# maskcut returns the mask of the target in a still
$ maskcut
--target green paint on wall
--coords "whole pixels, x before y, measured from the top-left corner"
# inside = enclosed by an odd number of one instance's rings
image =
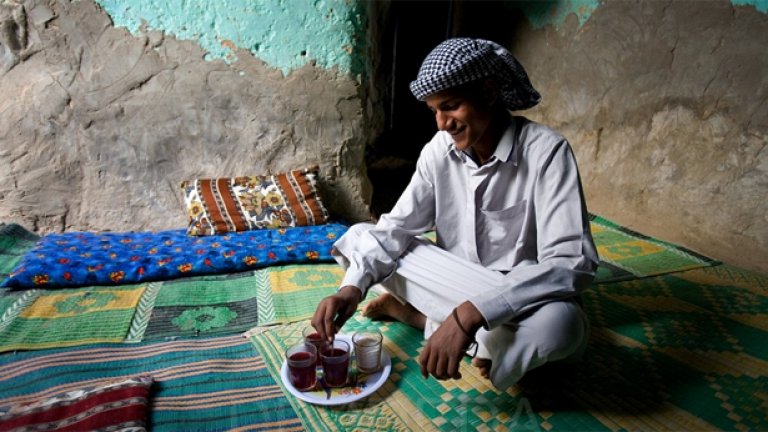
[[[337,67],[343,73],[364,73],[364,56],[366,17],[364,1],[331,0],[95,0],[110,16],[115,26],[124,27],[135,34],[145,29],[160,30],[181,39],[197,41],[207,53],[206,60],[222,59],[228,62],[236,61],[235,48],[249,49],[253,55],[286,74],[312,61],[326,69]]]
[[[601,0],[506,0],[509,6],[521,9],[528,19],[534,29],[538,29],[550,25],[554,25],[557,29],[562,25],[570,14],[575,14],[579,22],[579,27],[583,25],[589,19],[591,15],[599,6]]]
[[[735,6],[748,6],[750,5],[755,7],[759,12],[764,13],[768,13],[768,0],[731,0],[731,4]]]

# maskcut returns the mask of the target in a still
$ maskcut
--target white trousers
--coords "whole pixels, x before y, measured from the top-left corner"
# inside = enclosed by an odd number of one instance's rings
[[[489,331],[481,328],[476,335],[479,347],[477,357],[493,360],[489,378],[497,389],[504,390],[513,385],[527,372],[548,362],[574,360],[580,358],[586,346],[589,334],[589,322],[581,307],[573,300],[548,302],[533,311]],[[484,287],[497,285],[502,274],[456,256],[440,248],[428,240],[417,238],[400,258],[395,272],[379,284],[401,301],[409,303],[428,318],[424,333],[426,340],[450,314],[453,309],[482,291]],[[348,262],[345,257],[353,250],[360,234],[374,226],[369,223],[353,225],[335,245],[337,259],[345,268]]]

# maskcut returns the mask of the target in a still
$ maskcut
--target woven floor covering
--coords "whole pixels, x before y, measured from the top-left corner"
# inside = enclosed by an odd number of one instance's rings
[[[625,430],[699,430],[768,431],[768,277],[723,265],[682,272],[622,282],[598,284],[584,294],[585,309],[593,322],[590,345],[582,361],[569,367],[545,368],[530,374],[520,383],[502,394],[490,386],[466,360],[462,366],[460,380],[442,382],[421,377],[417,357],[423,345],[421,332],[396,322],[381,322],[386,347],[392,358],[392,373],[388,381],[371,397],[347,406],[328,408],[308,404],[288,395],[306,430],[409,430],[432,431],[479,430],[483,431],[516,430],[570,431]],[[250,336],[273,376],[278,378],[285,348],[300,339],[306,321],[255,330]],[[350,333],[369,322],[358,314],[345,325],[341,333]]]
[[[244,331],[254,326],[290,322],[307,318],[313,311],[319,300],[337,289],[343,275],[341,268],[334,263],[273,266],[258,270],[227,274],[191,277],[129,285],[23,290],[0,289],[0,352],[21,349],[41,349],[82,345],[105,342],[134,342],[226,334]],[[596,277],[597,282],[619,281],[713,265],[717,263],[676,246],[646,237],[601,218],[592,217],[592,228],[602,262]],[[0,277],[4,276],[33,245],[37,237],[16,225],[0,228]]]
[[[335,264],[277,266],[248,272],[177,279],[140,285],[98,286],[70,289],[43,290],[39,289],[0,292],[0,351],[40,349],[83,345],[106,342],[134,342],[240,333],[254,326],[290,322],[306,318],[321,299],[336,290],[343,274],[341,268]]]
[[[336,264],[291,265],[223,275],[184,278],[135,285],[23,290],[0,289],[0,408],[59,394],[103,379],[148,375],[153,377],[150,422],[151,430],[446,430],[558,430],[562,431],[623,430],[768,430],[768,277],[721,264],[679,247],[644,236],[595,216],[591,222],[602,264],[594,285],[583,294],[584,307],[593,325],[590,345],[583,361],[566,369],[543,369],[530,374],[520,384],[500,394],[466,362],[462,365],[463,379],[443,382],[421,377],[416,359],[423,346],[421,332],[395,322],[380,323],[392,361],[392,375],[372,397],[347,406],[326,408],[305,404],[284,391],[278,378],[284,348],[297,339],[320,299],[335,291],[343,274]],[[0,227],[0,277],[5,277],[38,238],[17,226]],[[348,333],[370,322],[356,314],[342,331]],[[249,341],[240,333],[255,327]]]
[[[105,379],[150,375],[155,381],[151,389],[151,407],[148,428],[155,431],[273,430],[300,431],[304,430],[292,407],[266,369],[263,361],[254,348],[242,335],[236,335],[169,342],[145,343],[134,345],[93,345],[86,348],[73,348],[9,354],[0,357],[0,412],[5,407],[45,398],[84,387]]]

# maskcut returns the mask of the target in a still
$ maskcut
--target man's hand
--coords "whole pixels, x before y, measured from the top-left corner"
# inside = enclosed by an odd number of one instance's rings
[[[419,358],[422,375],[426,378],[431,375],[440,380],[461,378],[459,367],[461,360],[473,338],[463,332],[453,316],[449,315],[446,319],[427,341],[426,345]],[[462,326],[473,336],[476,332],[485,322],[484,318],[471,302],[464,302],[456,309]]]
[[[362,291],[354,286],[349,285],[343,287],[335,294],[324,298],[319,304],[311,320],[311,324],[323,339],[330,341],[347,320],[354,314],[362,296]]]

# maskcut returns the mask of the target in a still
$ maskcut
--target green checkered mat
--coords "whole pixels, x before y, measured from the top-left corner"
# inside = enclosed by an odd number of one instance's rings
[[[287,395],[307,430],[547,430],[768,430],[768,323],[768,277],[722,265],[631,281],[598,285],[584,293],[584,304],[593,326],[589,349],[582,361],[566,368],[544,368],[527,376],[521,383],[505,392],[498,392],[465,361],[461,368],[462,380],[442,382],[421,377],[417,360],[422,344],[420,332],[396,322],[383,323],[380,327],[385,337],[385,345],[392,358],[392,373],[387,383],[371,397],[347,406],[329,408],[311,405]],[[283,350],[298,339],[307,321],[258,330],[250,338],[264,357],[268,370],[278,380]],[[348,334],[368,322],[357,314],[341,331]]]

